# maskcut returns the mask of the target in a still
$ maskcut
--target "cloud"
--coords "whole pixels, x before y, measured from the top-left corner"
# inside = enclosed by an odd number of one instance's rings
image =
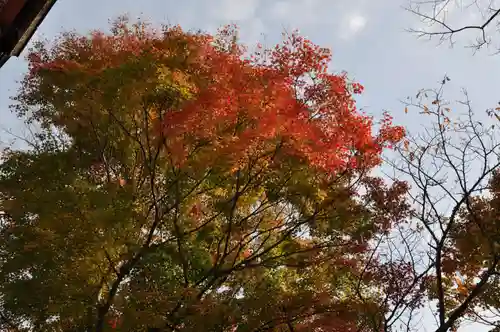
[[[350,16],[348,20],[348,27],[351,33],[355,34],[361,31],[366,25],[366,19],[365,17],[358,14],[353,14],[355,15]]]
[[[293,10],[293,6],[291,5],[289,1],[283,0],[285,1],[277,1],[273,3],[269,9],[268,14],[271,18],[276,19],[283,19],[289,16]]]
[[[241,42],[249,46],[257,43],[261,38],[261,34],[265,33],[265,24],[259,16],[258,12],[262,3],[262,0],[217,0],[209,2],[209,7],[207,3],[205,18],[205,26],[209,27],[208,31],[216,31],[215,27],[219,27],[226,24],[234,22],[239,28],[239,37]]]
[[[316,31],[319,29],[327,31],[335,31],[336,38],[347,40],[362,32],[368,22],[368,18],[363,14],[374,6],[369,1],[365,0],[334,1],[328,0],[276,0],[270,2],[263,13],[266,21],[275,24],[286,23],[286,28],[298,29],[309,32]]]
[[[354,37],[362,31],[367,25],[367,21],[366,17],[362,15],[357,13],[352,13],[354,14],[347,15],[338,23],[340,24],[339,31],[339,38],[346,40],[350,39]]]
[[[267,7],[264,15],[271,21],[279,21],[282,23],[284,21],[290,24],[298,26],[307,25],[315,25],[322,24],[330,19],[335,7],[335,3],[327,0],[277,0],[279,1],[274,1]]]
[[[215,3],[211,3],[209,8],[209,12],[210,16],[218,20],[227,21],[237,21],[248,20],[254,17],[256,13],[257,9],[260,4],[260,0],[220,0]]]

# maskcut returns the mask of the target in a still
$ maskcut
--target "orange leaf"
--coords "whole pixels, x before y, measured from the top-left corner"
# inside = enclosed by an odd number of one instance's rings
[[[464,295],[468,295],[468,291],[466,287],[464,286],[460,286],[457,288],[460,294]]]

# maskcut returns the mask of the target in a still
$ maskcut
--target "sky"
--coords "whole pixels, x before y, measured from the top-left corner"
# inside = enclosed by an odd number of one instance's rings
[[[418,131],[421,126],[420,118],[411,112],[405,114],[401,100],[408,96],[414,96],[419,89],[435,87],[446,73],[451,79],[446,95],[449,100],[461,99],[460,88],[466,88],[477,112],[483,112],[486,108],[495,106],[500,99],[496,94],[500,81],[500,55],[494,56],[492,50],[484,50],[475,54],[465,47],[473,36],[466,35],[456,36],[457,44],[450,48],[448,44],[438,45],[437,41],[421,40],[405,29],[418,27],[420,23],[416,17],[403,9],[407,0],[184,0],[180,1],[166,0],[58,0],[31,41],[41,38],[52,38],[65,29],[85,32],[91,29],[108,29],[109,20],[123,14],[129,14],[131,18],[143,17],[155,24],[167,23],[180,25],[185,29],[200,29],[213,32],[221,25],[234,22],[240,26],[242,41],[250,45],[261,42],[265,45],[272,45],[279,41],[284,30],[298,29],[300,33],[319,45],[333,49],[332,69],[336,71],[347,71],[348,75],[365,86],[365,93],[358,100],[358,107],[376,116],[384,110],[390,111],[396,123],[403,124],[411,131]],[[21,57],[10,59],[0,70],[0,127],[9,129],[16,133],[22,133],[22,123],[9,112],[10,97],[16,93],[18,82],[26,72],[25,52]],[[455,23],[473,22],[481,18],[473,11],[462,12],[455,10]],[[465,332],[482,332],[480,328],[467,327],[459,330]],[[0,131],[0,143],[9,141],[10,136]]]

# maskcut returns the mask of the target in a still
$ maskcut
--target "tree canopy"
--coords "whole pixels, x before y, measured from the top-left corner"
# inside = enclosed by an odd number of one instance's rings
[[[216,36],[169,27],[156,30],[141,21],[133,24],[117,19],[109,33],[96,31],[84,36],[68,32],[52,43],[37,43],[29,56],[29,70],[14,101],[16,115],[37,128],[27,150],[4,150],[0,171],[1,228],[0,259],[0,287],[3,330],[16,331],[232,331],[383,331],[386,311],[397,298],[381,302],[383,295],[394,292],[393,279],[383,271],[407,271],[405,265],[373,257],[376,240],[408,217],[405,182],[386,183],[370,173],[381,162],[382,151],[402,141],[404,129],[393,125],[387,113],[379,122],[357,111],[353,95],[362,92],[362,86],[328,70],[331,53],[297,34],[286,35],[282,44],[250,53],[237,41],[235,28],[225,26]]]
[[[93,31],[87,34],[64,33],[56,40],[36,43],[28,55],[29,69],[13,101],[12,110],[32,130],[25,149],[3,149],[0,164],[0,330],[12,332],[130,331],[223,332],[300,331],[327,332],[420,332],[422,317],[428,314],[436,320],[434,332],[456,331],[468,321],[485,323],[497,332],[500,328],[500,241],[498,229],[500,193],[500,144],[498,140],[498,106],[488,110],[491,122],[477,121],[468,97],[454,105],[443,97],[450,78],[446,75],[437,89],[425,89],[404,101],[404,112],[419,112],[422,116],[421,132],[411,133],[392,123],[391,115],[384,112],[378,120],[357,109],[355,99],[364,87],[330,68],[331,53],[295,32],[283,35],[283,41],[274,47],[250,50],[238,41],[238,28],[226,25],[215,35],[168,26],[156,29],[144,22],[118,18],[107,32]]]

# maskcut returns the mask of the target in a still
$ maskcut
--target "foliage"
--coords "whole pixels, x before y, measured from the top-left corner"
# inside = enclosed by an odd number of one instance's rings
[[[498,125],[494,115],[497,110],[488,110],[491,122],[480,121],[474,113],[468,95],[464,92],[465,100],[460,101],[456,107],[444,98],[444,90],[450,78],[445,76],[438,89],[421,90],[415,98],[408,98],[405,112],[418,110],[422,116],[422,123],[426,123],[425,130],[409,135],[397,148],[398,154],[390,163],[398,180],[407,180],[412,189],[408,192],[412,202],[411,221],[395,238],[388,250],[392,260],[402,259],[408,266],[411,283],[399,283],[399,292],[403,303],[411,303],[419,297],[414,293],[417,286],[431,308],[431,313],[436,319],[435,332],[456,331],[466,320],[498,327],[498,279],[500,256],[498,241],[498,186],[500,166],[500,143],[498,139]],[[401,307],[391,310],[406,317],[408,331],[419,329],[413,325],[421,312],[414,311],[415,306]],[[460,113],[460,107],[464,108],[466,112]]]
[[[235,28],[223,28],[217,36],[184,32],[178,27],[165,27],[159,32],[141,22],[131,24],[119,19],[108,34],[97,32],[84,36],[66,32],[53,44],[38,43],[29,56],[30,69],[15,100],[14,110],[28,123],[40,126],[29,151],[5,150],[0,168],[0,186],[2,218],[0,252],[1,304],[5,327],[25,331],[105,331],[115,328],[121,331],[159,330],[172,331],[259,331],[264,329],[303,331],[383,331],[386,306],[381,304],[380,297],[394,291],[391,278],[384,277],[383,269],[405,273],[407,267],[377,260],[372,254],[375,241],[406,218],[408,207],[403,197],[408,187],[398,180],[390,186],[369,174],[380,162],[383,149],[400,141],[404,134],[403,128],[392,126],[390,116],[384,115],[377,135],[372,134],[373,119],[357,112],[352,94],[362,92],[362,86],[328,71],[329,52],[294,33],[273,49],[259,49],[251,56],[237,41]]]

